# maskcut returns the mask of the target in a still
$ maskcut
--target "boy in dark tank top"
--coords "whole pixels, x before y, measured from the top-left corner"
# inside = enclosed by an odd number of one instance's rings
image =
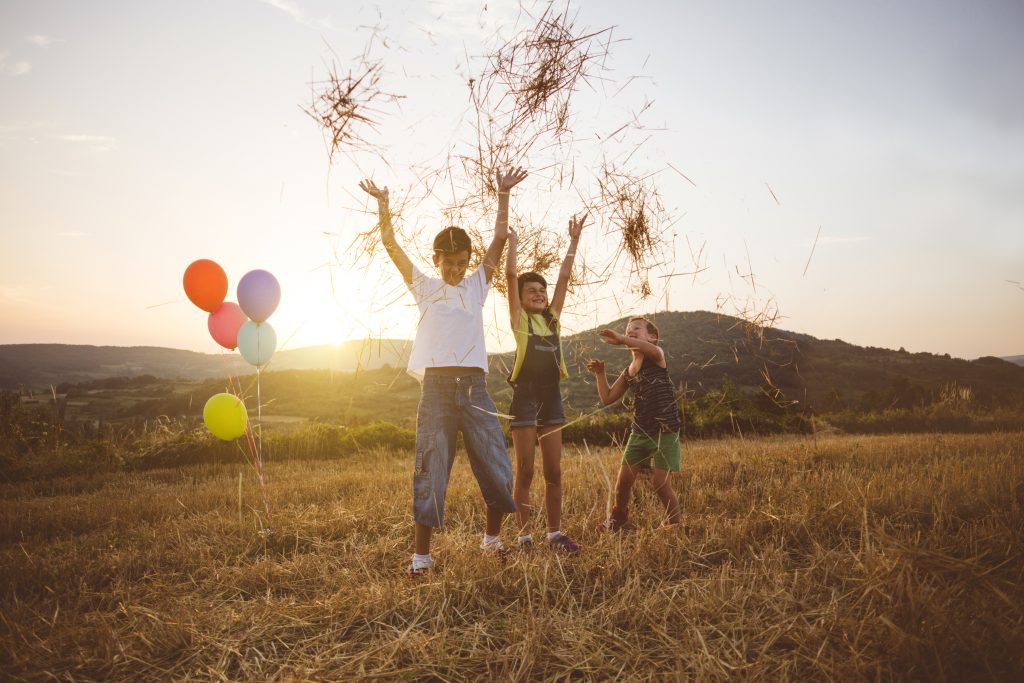
[[[659,498],[665,506],[667,523],[674,524],[679,521],[679,502],[670,482],[671,472],[678,472],[680,467],[679,433],[681,422],[673,384],[669,376],[663,350],[658,346],[659,332],[655,325],[644,318],[630,318],[624,335],[608,329],[598,333],[607,344],[627,346],[633,355],[630,364],[609,387],[603,360],[591,359],[586,368],[595,375],[601,403],[606,406],[622,398],[628,389],[634,392],[634,417],[615,486],[615,504],[608,519],[598,526],[598,531],[617,532],[626,524],[628,517],[627,507],[636,478],[646,465],[652,463],[652,483]]]

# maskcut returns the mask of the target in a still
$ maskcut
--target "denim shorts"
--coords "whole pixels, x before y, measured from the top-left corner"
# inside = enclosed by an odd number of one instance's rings
[[[453,376],[428,374],[424,376],[417,416],[415,464],[413,479],[413,516],[416,523],[435,528],[443,525],[446,493],[455,456],[457,432],[462,433],[471,469],[479,485],[486,505],[499,512],[510,513],[517,510],[512,495],[512,467],[504,434],[496,415],[497,410],[486,389],[485,375],[481,373]]]
[[[517,427],[536,426],[561,425],[566,423],[559,383],[540,384],[525,382],[519,382],[515,384],[509,412],[513,417],[510,425],[513,429]]]

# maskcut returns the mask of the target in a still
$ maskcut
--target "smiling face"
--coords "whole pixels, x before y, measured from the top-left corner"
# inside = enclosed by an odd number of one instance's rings
[[[657,345],[658,339],[658,335],[656,331],[652,333],[650,323],[644,319],[637,318],[629,321],[624,334],[627,337],[636,339]]]
[[[434,264],[440,272],[441,278],[445,283],[452,286],[456,286],[464,279],[469,263],[469,252],[465,250],[454,253],[435,252],[433,258]]]
[[[521,305],[528,313],[541,313],[548,305],[548,301],[546,285],[539,282],[526,282],[521,288],[520,293]]]

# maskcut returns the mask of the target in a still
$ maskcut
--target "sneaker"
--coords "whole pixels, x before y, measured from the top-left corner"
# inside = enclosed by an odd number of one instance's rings
[[[572,555],[578,553],[580,549],[579,545],[571,538],[564,534],[559,534],[558,536],[548,542],[551,549],[562,553]]]
[[[427,566],[417,567],[411,562],[406,573],[410,579],[417,579],[425,577],[432,571],[432,567]]]
[[[601,533],[616,533],[620,531],[625,527],[628,517],[627,511],[620,511],[616,505],[612,510],[611,516],[606,520],[597,526],[597,531]]]
[[[480,547],[485,555],[495,557],[502,563],[506,561],[509,551],[500,540],[496,542],[488,545],[481,543]]]

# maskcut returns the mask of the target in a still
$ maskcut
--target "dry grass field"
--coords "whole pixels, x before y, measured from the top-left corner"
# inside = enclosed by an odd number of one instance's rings
[[[480,497],[464,458],[455,466],[446,529],[435,537],[436,572],[416,582],[402,574],[412,547],[409,521],[411,457],[383,452],[344,459],[267,464],[275,533],[262,537],[253,509],[260,506],[251,474],[240,463],[45,479],[0,487],[0,678],[8,680],[423,680],[1022,680],[1024,664],[1024,434],[749,439],[685,443],[683,474],[675,480],[686,516],[683,528],[661,527],[656,497],[646,485],[637,488],[632,530],[615,537],[598,537],[593,528],[603,518],[619,452],[604,448],[589,454],[569,445],[564,459],[565,527],[585,548],[571,559],[542,550],[512,556],[504,566],[477,551],[483,520]]]

